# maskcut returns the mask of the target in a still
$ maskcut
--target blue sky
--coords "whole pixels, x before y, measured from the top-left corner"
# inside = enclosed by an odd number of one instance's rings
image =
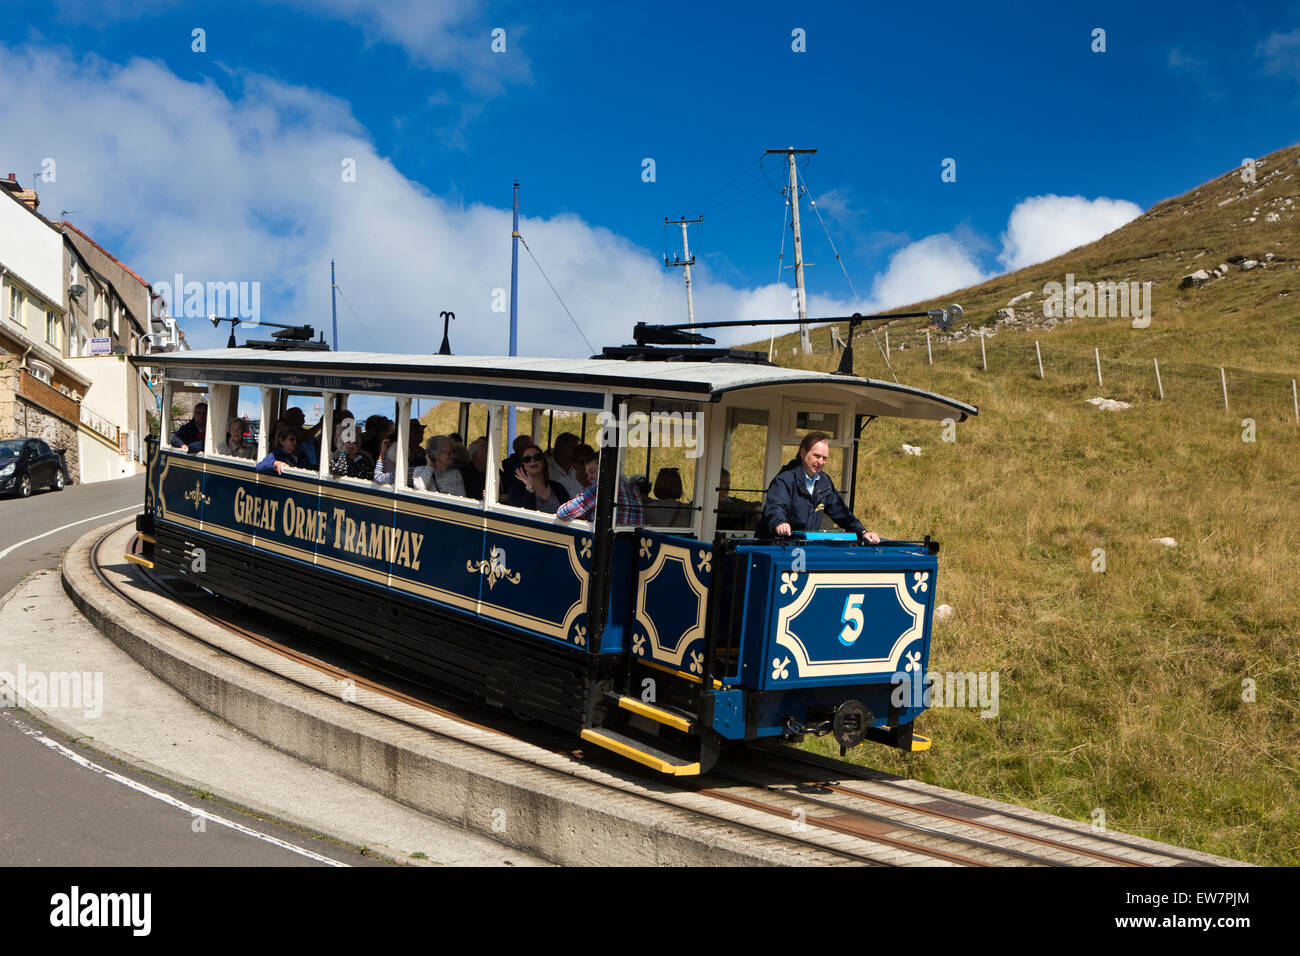
[[[340,260],[342,346],[432,351],[442,335],[437,311],[450,307],[465,321],[452,337],[458,351],[502,351],[505,317],[492,309],[494,290],[509,285],[509,185],[520,178],[524,235],[594,345],[626,340],[634,320],[684,321],[680,270],[666,271],[658,257],[681,241],[663,217],[706,217],[693,231],[699,319],[789,313],[789,270],[777,278],[783,226],[783,164],[761,150],[790,144],[820,149],[802,171],[857,288],[853,296],[805,199],[803,220],[812,312],[893,306],[950,290],[1094,239],[1159,201],[1296,140],[1300,110],[1300,2],[1250,6],[1092,3],[1066,11],[1042,5],[868,4],[551,5],[282,0],[270,3],[74,2],[10,3],[0,9],[0,127],[6,130],[0,162],[27,184],[48,156],[58,160],[58,177],[34,184],[51,219],[61,210],[148,278],[260,282],[262,319],[328,322],[328,258]],[[587,349],[525,255],[521,265],[522,351],[577,355]],[[1083,197],[1071,203],[1036,202],[1008,229],[1018,205],[1042,196]],[[190,321],[194,344],[221,344],[225,337]],[[356,160],[356,182],[340,182],[340,163]],[[943,159],[956,160],[956,182],[941,181]],[[505,30],[505,53],[491,52],[492,30]],[[1092,52],[1094,28],[1105,29],[1105,52]],[[205,30],[206,51],[193,52],[193,29]],[[794,29],[805,31],[806,52],[792,50]],[[644,159],[654,160],[655,181],[642,181]]]

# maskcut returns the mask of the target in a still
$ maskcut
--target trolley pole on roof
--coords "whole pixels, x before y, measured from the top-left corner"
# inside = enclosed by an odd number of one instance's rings
[[[801,351],[806,355],[812,351],[806,321],[807,316],[805,289],[804,284],[798,194],[799,189],[797,180],[795,155],[800,154],[815,154],[817,149],[797,149],[790,147],[785,149],[765,150],[765,154],[786,154],[788,162],[789,182],[788,191],[792,212],[792,225],[794,237],[794,251],[797,297]]]
[[[333,347],[335,351],[339,350],[338,342],[337,321],[336,283],[335,280],[335,262],[331,258],[331,293],[333,320]]]
[[[518,196],[519,184],[516,179],[513,189],[512,265],[509,346],[509,356],[517,356],[517,310],[518,286],[519,210],[519,201]],[[513,453],[513,443],[516,436],[516,408],[512,405],[508,410],[507,447],[503,452],[503,456]]]
[[[672,224],[677,224],[681,226],[683,247],[683,255],[670,260],[665,252],[664,259],[665,267],[683,267],[687,295],[688,321],[690,325],[694,325],[694,318],[690,268],[695,262],[694,257],[690,255],[687,232],[687,225],[702,223],[702,216],[694,220],[685,220],[684,217],[672,222],[665,216],[665,225]]]

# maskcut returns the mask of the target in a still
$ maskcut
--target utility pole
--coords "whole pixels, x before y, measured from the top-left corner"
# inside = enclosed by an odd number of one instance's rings
[[[766,150],[764,154],[783,154],[787,155],[789,177],[788,196],[792,209],[792,223],[794,238],[794,252],[798,311],[801,351],[806,355],[812,351],[806,322],[807,314],[804,282],[798,197],[798,188],[795,155],[800,154],[810,155],[816,153],[817,149],[797,149],[791,147],[784,149]]]
[[[665,217],[665,224],[680,224],[682,232],[683,254],[680,258],[675,256],[671,262],[666,253],[664,257],[666,267],[683,266],[686,287],[689,324],[694,325],[694,318],[690,268],[695,262],[694,256],[690,256],[687,233],[687,225],[702,223],[702,216],[695,220],[686,220],[682,218],[675,221],[671,221]]]

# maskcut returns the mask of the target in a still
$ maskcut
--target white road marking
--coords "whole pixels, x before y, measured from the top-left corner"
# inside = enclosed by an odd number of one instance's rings
[[[217,816],[205,810],[189,805],[178,799],[132,780],[92,762],[36,731],[24,729],[24,733],[38,737],[38,741],[87,769],[105,776],[109,779],[196,816],[230,828],[236,831],[329,866],[345,867],[349,865],[252,829],[240,823]]]
[[[80,524],[119,514],[124,511],[137,510],[142,510],[142,505],[136,504],[117,510],[83,519],[62,526],[41,534],[16,543],[0,552],[0,560],[15,550],[25,545],[57,533]]]

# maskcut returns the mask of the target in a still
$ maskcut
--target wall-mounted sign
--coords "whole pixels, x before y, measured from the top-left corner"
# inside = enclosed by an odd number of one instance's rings
[[[111,338],[107,337],[99,338],[90,338],[90,356],[108,355],[112,354]]]

